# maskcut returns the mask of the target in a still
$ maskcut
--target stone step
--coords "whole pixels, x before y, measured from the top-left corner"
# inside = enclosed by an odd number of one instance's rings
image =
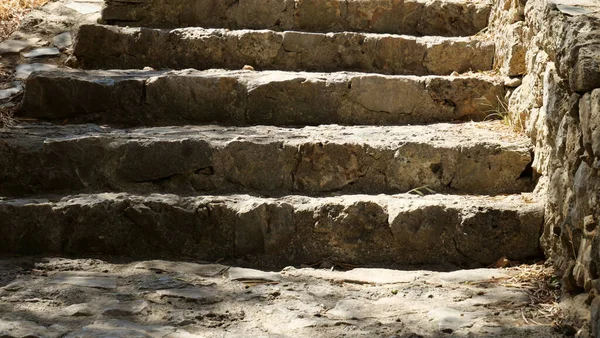
[[[437,0],[432,1],[414,0],[399,1],[389,0],[231,0],[180,0],[175,2],[166,0],[108,0],[102,14],[105,23],[127,26],[166,28],[193,27],[244,29],[263,29],[326,32],[357,31],[379,33],[404,34],[418,36],[466,36],[475,34],[486,27],[491,7],[491,1],[459,1]]]
[[[469,76],[397,76],[357,73],[297,73],[274,71],[226,71],[220,70],[192,71],[118,71],[72,71],[35,73],[27,80],[21,113],[24,117],[75,122],[114,123],[132,126],[144,126],[214,123],[230,125],[267,124],[271,125],[366,124],[379,125],[418,124],[466,119],[481,120],[505,93],[504,86],[498,78],[478,74]]]
[[[98,25],[82,25],[79,31],[74,53],[83,68],[110,69],[141,69],[145,67],[177,69],[193,68],[201,70],[214,68],[241,69],[246,65],[262,70],[272,69],[291,71],[355,71],[403,75],[448,75],[454,72],[480,71],[491,70],[494,56],[494,41],[478,38],[413,37],[409,36],[360,33],[331,33],[279,32],[267,30],[238,30],[191,28],[168,30],[140,28],[128,28]]]
[[[531,161],[528,138],[514,134],[510,128],[495,122],[390,127],[325,125],[316,127],[282,128],[267,126],[244,127],[196,126],[146,128],[124,130],[92,125],[21,124],[0,134],[0,194],[16,195],[43,192],[71,193],[77,191],[175,192],[184,194],[250,192],[271,196],[293,193],[315,195],[334,192],[345,193],[399,193],[426,185],[435,191],[464,194],[502,194],[532,190],[531,178],[525,175]]]
[[[10,199],[0,201],[0,214],[2,233],[0,237],[0,252],[24,254],[104,254],[146,258],[153,257],[192,258],[212,261],[223,258],[239,258],[247,261],[258,260],[261,266],[299,264],[319,261],[323,259],[358,264],[394,263],[405,264],[435,264],[448,263],[470,266],[477,264],[489,265],[504,256],[511,260],[522,260],[540,255],[538,242],[543,218],[543,204],[533,203],[530,194],[494,197],[476,196],[423,196],[407,195],[385,196],[349,195],[324,198],[289,196],[274,199],[253,197],[248,195],[183,197],[157,194],[143,196],[103,193],[95,195],[83,195],[52,199]]]

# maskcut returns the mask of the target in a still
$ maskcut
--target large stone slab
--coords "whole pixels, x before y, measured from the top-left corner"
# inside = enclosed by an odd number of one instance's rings
[[[293,71],[357,71],[404,75],[447,75],[456,72],[491,70],[494,56],[494,42],[476,38],[412,37],[408,36],[359,33],[317,33],[239,30],[188,28],[169,30],[138,28],[125,28],[97,25],[82,25],[73,51],[83,68],[119,69],[151,67],[155,69],[183,69],[187,68],[204,69],[218,68],[237,69],[249,65],[258,70],[274,69]]]
[[[63,121],[67,118],[72,122],[120,123],[126,125],[165,125],[199,123],[216,123],[232,125],[266,124],[277,125],[361,124],[382,125],[417,124],[465,119],[481,120],[486,117],[486,112],[504,96],[504,87],[497,78],[481,75],[459,76],[393,76],[358,73],[301,73],[274,71],[255,72],[251,71],[200,71],[187,70],[162,72],[150,71],[68,71],[36,73],[28,79],[21,116]]]
[[[115,319],[97,320],[92,324],[71,332],[64,337],[71,338],[91,337],[95,338],[114,337],[149,338],[200,338],[201,336],[188,333],[187,331],[172,326],[150,325],[144,325],[128,321]]]
[[[92,288],[107,289],[115,289],[117,286],[117,278],[113,276],[104,276],[100,274],[83,272],[77,271],[72,272],[61,272],[55,275],[50,282],[56,284],[65,284],[88,287]]]
[[[164,0],[108,0],[102,14],[103,19],[106,23],[127,26],[135,26],[169,28],[184,27],[202,27],[239,29],[243,28],[324,32],[354,31],[413,35],[456,36],[473,35],[486,27],[491,5],[491,1],[403,1],[381,0],[372,1],[354,0],[242,0],[238,1],[206,0],[183,0],[175,2]]]
[[[161,297],[181,298],[190,301],[196,301],[205,304],[211,304],[216,303],[222,301],[222,300],[215,291],[211,289],[205,288],[190,287],[190,288],[171,289],[159,290],[156,293]]]
[[[230,267],[227,272],[231,280],[244,281],[265,281],[276,282],[282,279],[280,274],[275,272],[267,272],[253,269],[234,267]]]
[[[153,195],[106,194],[73,196],[53,201],[20,199],[0,201],[1,232],[0,251],[6,253],[110,254],[149,257],[188,257],[211,260],[225,258],[259,261],[262,266],[294,265],[326,259],[357,264],[394,263],[403,264],[433,264],[448,263],[466,265],[476,263],[487,265],[504,256],[516,261],[539,255],[538,243],[543,217],[543,205],[530,202],[529,194],[498,197],[442,195],[419,196],[411,195],[352,195],[316,198],[293,196],[278,198],[259,198],[246,195],[181,197],[173,195]],[[420,276],[400,274],[389,279],[365,279],[359,271],[340,274],[340,279],[378,283],[409,283]],[[247,274],[249,279],[264,279],[265,275]],[[276,273],[268,276],[271,281]]]
[[[386,284],[414,283],[426,280],[432,275],[437,276],[437,273],[433,273],[429,271],[418,270],[410,271],[386,269],[364,268],[357,268],[347,271],[342,271],[308,268],[300,269],[285,269],[281,273],[284,277],[301,278],[317,278],[337,282],[343,281],[344,282],[362,284],[375,284],[379,285]]]
[[[201,264],[189,262],[166,261],[162,260],[154,260],[150,261],[141,262],[135,265],[135,269],[146,269],[156,271],[174,273],[194,274],[203,277],[214,277],[227,270],[229,267],[218,264]]]
[[[196,194],[200,192],[223,193],[252,191],[271,196],[292,193],[315,195],[327,192],[354,193],[398,193],[425,186],[438,192],[454,192],[478,194],[499,194],[519,192],[533,188],[531,178],[523,174],[530,160],[528,138],[518,135],[498,121],[476,123],[389,127],[328,125],[315,127],[287,128],[264,126],[247,127],[195,126],[130,129],[114,129],[92,125],[57,126],[46,124],[23,124],[0,133],[0,193],[11,195],[41,192],[107,191],[170,192]]]
[[[27,64],[22,64],[16,67],[15,78],[22,80],[27,78],[34,72],[39,72],[52,71],[58,68],[56,65],[40,63],[31,63]]]

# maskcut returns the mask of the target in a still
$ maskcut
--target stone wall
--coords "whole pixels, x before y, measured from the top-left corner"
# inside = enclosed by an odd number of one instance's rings
[[[523,117],[524,130],[531,138],[535,154],[533,168],[541,177],[537,189],[540,198],[546,198],[545,227],[541,242],[546,254],[554,263],[567,291],[575,293],[590,293],[592,335],[600,338],[600,296],[600,283],[598,267],[600,260],[600,231],[597,226],[600,215],[600,177],[598,171],[600,167],[600,4],[591,0],[499,0],[491,14],[491,28],[496,38],[497,55],[496,67],[502,75],[521,78],[521,84],[509,95],[508,110],[515,120]]]

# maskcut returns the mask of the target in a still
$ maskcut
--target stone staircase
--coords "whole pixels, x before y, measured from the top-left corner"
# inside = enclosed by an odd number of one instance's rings
[[[453,264],[464,267],[488,266],[502,257],[521,261],[541,255],[538,244],[543,218],[543,206],[534,200],[529,141],[498,121],[484,121],[489,107],[505,96],[504,84],[492,71],[495,44],[479,32],[485,28],[492,3],[484,1],[296,0],[183,1],[151,0],[108,0],[103,15],[104,25],[82,25],[73,51],[82,69],[35,73],[27,80],[20,116],[34,121],[21,124],[0,135],[0,187],[1,253],[99,254],[208,260],[227,259],[250,265],[271,266],[297,265],[326,259],[362,265]]]

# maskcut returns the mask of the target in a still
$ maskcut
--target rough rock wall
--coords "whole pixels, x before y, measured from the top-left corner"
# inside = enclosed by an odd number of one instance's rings
[[[547,256],[553,260],[567,290],[573,292],[589,292],[592,314],[592,335],[600,338],[600,296],[600,283],[598,267],[600,260],[600,231],[597,226],[600,215],[600,177],[598,171],[600,167],[600,4],[592,0],[499,0],[491,15],[491,28],[496,36],[497,57],[495,66],[503,76],[522,76],[521,85],[512,92],[508,104],[511,115],[524,117],[525,131],[531,138],[535,153],[534,170],[542,176],[537,191],[540,197],[546,199],[545,227],[541,242]]]

